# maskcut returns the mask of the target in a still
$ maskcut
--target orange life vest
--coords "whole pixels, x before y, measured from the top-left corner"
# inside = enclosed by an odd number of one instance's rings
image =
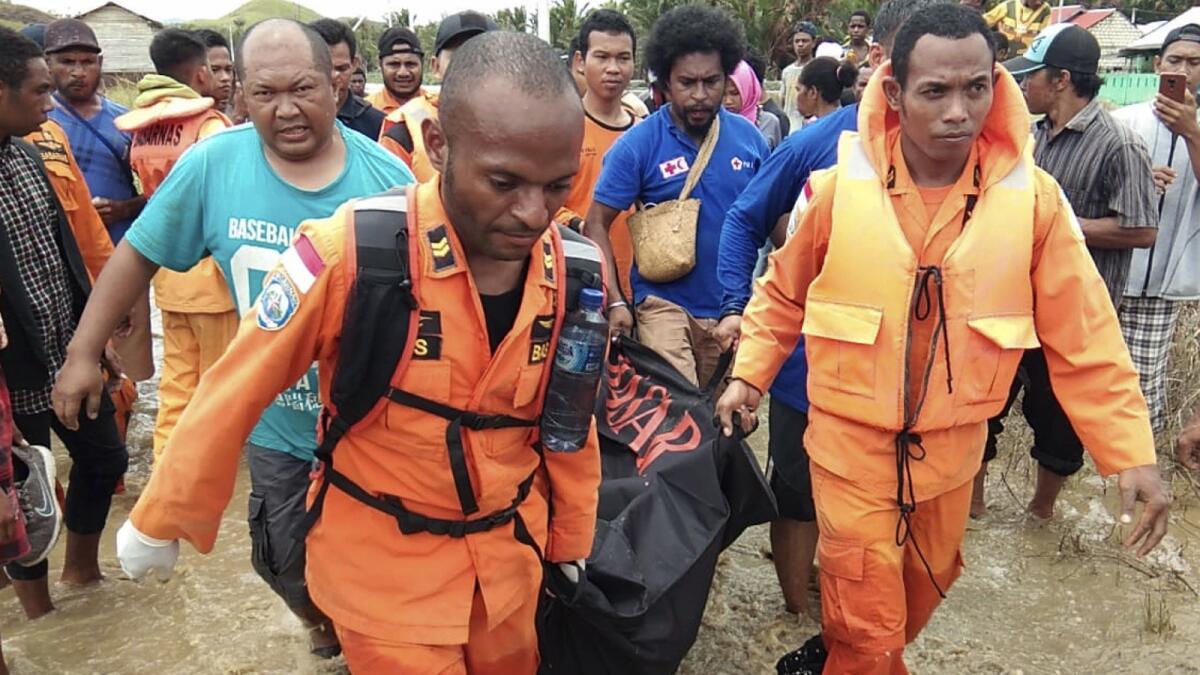
[[[142,185],[143,192],[148,198],[160,186],[184,152],[204,137],[208,129],[218,126],[231,127],[231,121],[216,109],[213,99],[205,97],[195,99],[165,97],[144,108],[136,108],[116,119],[118,129],[132,132],[130,162]],[[155,302],[162,310],[197,313],[218,313],[231,311],[235,308],[226,283],[216,263],[211,258],[202,261],[185,274],[163,269],[154,276]]]
[[[427,119],[436,120],[438,116],[437,99],[425,94],[412,99],[386,117],[381,128],[380,144],[401,159],[412,171],[418,182],[423,183],[431,179],[437,172],[430,161],[425,147],[421,125]]]
[[[820,272],[809,288],[803,330],[810,368],[809,397],[812,405],[835,415],[881,429],[915,431],[947,428],[986,420],[1001,411],[1024,349],[1039,347],[1033,316],[1033,292],[1030,276],[1034,220],[1033,160],[1028,148],[1009,174],[991,185],[982,185],[978,200],[969,200],[963,219],[970,223],[942,259],[918,259],[899,226],[891,198],[856,134],[847,134],[839,141],[837,182],[829,247]],[[919,304],[939,318],[928,354],[910,353],[910,322]],[[922,394],[910,397],[909,372],[924,373]]]
[[[141,181],[144,194],[150,196],[163,181],[183,152],[201,139],[201,130],[214,121],[231,126],[230,120],[217,110],[211,98],[188,99],[178,98],[165,98],[148,107],[134,109],[118,118],[116,125],[120,130],[132,132],[130,159],[131,165]]]

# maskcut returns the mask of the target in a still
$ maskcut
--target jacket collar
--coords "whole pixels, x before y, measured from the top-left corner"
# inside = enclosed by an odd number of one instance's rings
[[[421,240],[420,245],[427,247],[430,253],[429,274],[434,278],[446,278],[468,272],[467,259],[460,239],[443,206],[441,191],[441,180],[421,184],[417,189],[417,201],[418,235]],[[552,289],[557,288],[556,257],[552,229],[558,225],[552,223],[535,243],[530,252],[531,259],[525,285],[534,277],[539,285]]]
[[[350,92],[348,97],[339,110],[337,116],[344,119],[356,119],[373,107],[363,99]]]
[[[1069,130],[1084,133],[1087,129],[1097,118],[1100,114],[1101,108],[1098,97],[1093,99],[1076,113],[1074,117],[1064,126],[1064,130]],[[1039,128],[1048,131],[1052,121],[1048,118],[1044,118],[1037,123]]]
[[[973,150],[977,159],[971,161],[980,167],[980,187],[984,190],[1003,179],[1021,162],[1026,147],[1031,141],[1031,123],[1024,98],[1012,75],[997,65],[992,107],[985,118],[982,130]],[[892,144],[899,133],[899,115],[888,106],[883,89],[883,80],[893,74],[890,61],[884,64],[873,74],[860,103],[858,113],[858,126],[866,153],[882,180],[887,180],[888,171],[893,161],[900,162],[901,158],[892,158]]]

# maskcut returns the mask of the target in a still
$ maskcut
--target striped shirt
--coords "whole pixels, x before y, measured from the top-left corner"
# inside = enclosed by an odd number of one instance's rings
[[[1157,202],[1149,156],[1143,141],[1130,129],[1116,120],[1094,98],[1055,136],[1051,136],[1051,121],[1047,118],[1038,122],[1035,129],[1035,163],[1058,181],[1077,217],[1091,219],[1116,216],[1122,228],[1158,227]],[[1119,307],[1129,272],[1132,249],[1103,249],[1088,247],[1096,266],[1105,283],[1115,307]]]

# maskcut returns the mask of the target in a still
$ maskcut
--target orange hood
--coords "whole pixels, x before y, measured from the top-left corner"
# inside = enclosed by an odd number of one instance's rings
[[[982,171],[981,186],[984,190],[1004,178],[1016,165],[1023,153],[1032,150],[1031,119],[1023,96],[1017,83],[1008,71],[996,65],[997,76],[992,107],[985,119],[982,132],[975,142]],[[883,89],[883,80],[892,75],[892,66],[889,60],[872,77],[862,97],[858,113],[858,127],[865,149],[879,176],[885,176],[891,163],[889,155],[896,136],[900,133],[899,115],[889,107]]]

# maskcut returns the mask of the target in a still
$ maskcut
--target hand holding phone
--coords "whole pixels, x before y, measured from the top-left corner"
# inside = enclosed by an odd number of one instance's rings
[[[1200,137],[1200,128],[1197,124],[1197,117],[1195,96],[1188,92],[1187,78],[1183,74],[1165,73],[1160,76],[1159,94],[1154,104],[1155,112],[1163,124],[1176,136],[1193,137]]]
[[[1174,73],[1165,73],[1160,75],[1159,93],[1179,103],[1183,103],[1185,99],[1185,92],[1187,84],[1185,75]]]

